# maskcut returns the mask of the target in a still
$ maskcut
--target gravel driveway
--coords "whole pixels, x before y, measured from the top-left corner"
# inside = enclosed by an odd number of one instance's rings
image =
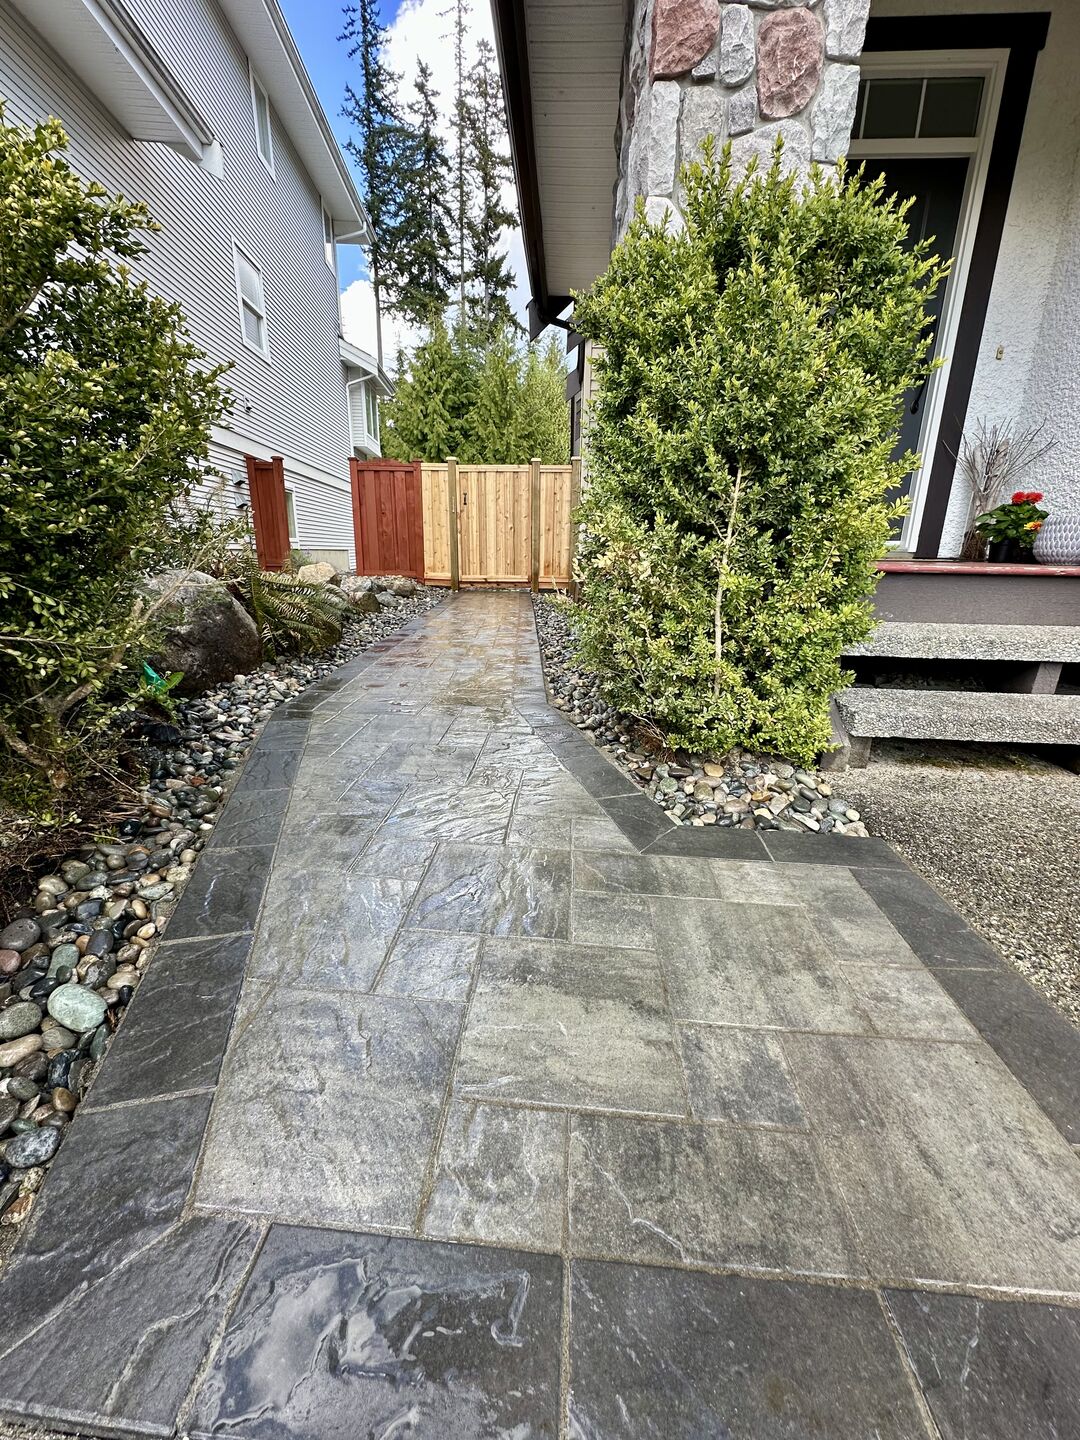
[[[881,748],[867,768],[849,770],[843,777],[843,791],[862,812],[871,833],[890,840],[919,872],[949,898],[971,924],[1075,1023],[1080,1025],[1080,777],[1065,768],[1005,752],[990,752],[977,763],[944,746],[931,761],[924,750],[898,744]]]

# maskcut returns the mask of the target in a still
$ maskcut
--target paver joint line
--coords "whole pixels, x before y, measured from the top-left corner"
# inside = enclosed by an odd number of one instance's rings
[[[547,707],[531,605],[524,594],[461,592],[290,713],[304,723],[255,747],[147,979],[43,1192],[33,1224],[0,1286],[9,1326],[0,1413],[100,1430],[262,1440],[257,1416],[273,1411],[279,1436],[313,1440],[335,1428],[388,1435],[405,1422],[433,1435],[623,1433],[628,1413],[642,1434],[724,1432],[737,1412],[746,1434],[774,1435],[769,1385],[784,1382],[784,1424],[904,1437],[945,1432],[965,1381],[942,1348],[987,1306],[997,1373],[1017,1372],[975,1419],[981,1436],[1054,1434],[1056,1396],[1076,1393],[1067,1360],[1080,1336],[1080,1158],[1047,1115],[1073,1139],[1071,1095],[1042,1065],[1027,1091],[1004,1062],[1025,1046],[995,1030],[996,958],[882,843],[677,829],[562,717]],[[71,1203],[87,1184],[112,1199],[104,1208]],[[1024,1422],[1001,1425],[1015,1394],[1024,1397]],[[65,1326],[47,1326],[54,1295],[64,1305]],[[1025,1009],[1023,1039],[1042,1022]]]

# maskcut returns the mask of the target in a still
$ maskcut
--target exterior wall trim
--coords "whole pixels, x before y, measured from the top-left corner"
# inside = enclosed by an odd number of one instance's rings
[[[939,549],[979,351],[1038,55],[1045,45],[1050,17],[1048,12],[1027,13],[870,18],[863,50],[875,52],[969,48],[972,35],[978,35],[980,48],[1009,50],[982,200],[944,398],[936,445],[926,486],[923,515],[915,550],[917,558],[935,557]]]
[[[522,234],[530,283],[529,330],[531,339],[536,339],[548,323],[552,323],[571,304],[570,296],[554,296],[549,293],[543,239],[543,221],[532,114],[532,99],[524,0],[492,0],[496,44],[507,108],[509,136],[513,167],[518,189]]]

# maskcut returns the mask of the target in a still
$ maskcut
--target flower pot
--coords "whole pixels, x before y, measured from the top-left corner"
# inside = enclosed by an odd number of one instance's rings
[[[1019,564],[1033,563],[1034,558],[1031,549],[1024,546],[1018,541],[1014,539],[1008,539],[990,543],[988,547],[987,558],[990,562],[998,563]]]
[[[1080,511],[1063,510],[1051,512],[1039,531],[1034,542],[1034,554],[1037,562],[1046,565],[1080,565]]]

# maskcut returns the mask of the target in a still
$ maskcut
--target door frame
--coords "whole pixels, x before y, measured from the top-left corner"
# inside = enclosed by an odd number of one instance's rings
[[[986,78],[978,136],[970,141],[853,141],[848,151],[853,160],[931,155],[972,155],[956,243],[956,262],[941,320],[937,350],[948,362],[934,373],[927,388],[926,410],[921,437],[923,462],[912,483],[912,504],[899,544],[921,558],[937,557],[970,397],[1037,57],[1045,42],[1050,16],[1045,11],[1027,14],[965,15],[870,18],[860,69],[865,76],[916,74],[983,74]],[[974,49],[968,42],[976,34],[984,44]]]
[[[868,176],[874,177],[874,159],[966,158],[969,162],[953,248],[955,262],[948,282],[935,345],[936,354],[947,358],[953,355],[984,191],[992,139],[997,122],[1008,50],[974,50],[960,51],[863,52],[859,68],[864,79],[948,76],[980,76],[984,83],[976,136],[969,138],[852,140],[848,154],[853,163],[866,163]],[[924,395],[918,449],[922,457],[934,456],[939,433],[946,387],[947,363],[931,373]],[[929,472],[924,464],[914,471],[910,489],[911,505],[893,549],[913,553],[924,513]]]

